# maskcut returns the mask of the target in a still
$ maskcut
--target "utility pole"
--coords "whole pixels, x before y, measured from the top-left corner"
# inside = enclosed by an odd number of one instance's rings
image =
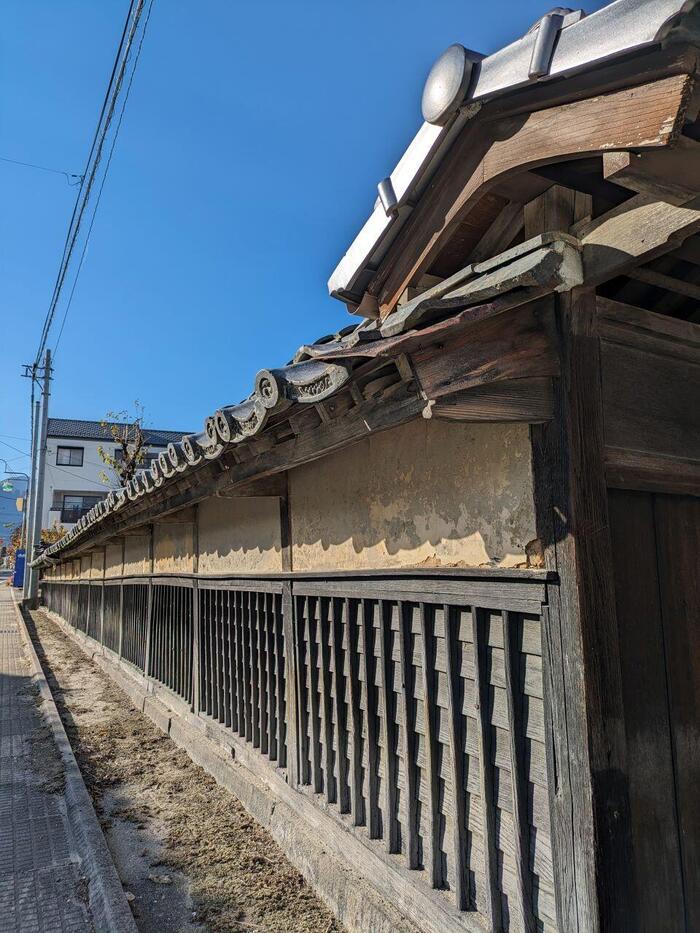
[[[39,425],[40,404],[38,400],[34,404],[31,455],[31,476],[27,491],[28,498],[25,515],[25,563],[23,581],[23,599],[27,599],[29,588],[29,562],[33,541],[33,534],[32,521],[35,496],[38,433]]]
[[[43,505],[43,494],[46,460],[48,417],[51,375],[51,352],[47,348],[45,356],[42,391],[41,421],[39,429],[36,456],[37,463],[36,472],[36,486],[33,501],[31,526],[32,532],[32,550],[28,553],[27,562],[33,560],[35,550],[41,541],[41,528]],[[28,587],[25,591],[25,604],[30,608],[36,608],[38,587],[38,572],[30,566],[28,576]]]

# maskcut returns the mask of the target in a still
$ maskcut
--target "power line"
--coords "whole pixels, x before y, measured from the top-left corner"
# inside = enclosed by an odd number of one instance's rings
[[[5,157],[0,157],[0,161],[16,165],[30,168],[64,176],[71,187],[74,187],[82,183],[84,176],[77,173],[72,173],[32,163],[30,163]],[[77,179],[77,181],[71,181],[71,179]]]
[[[33,367],[36,368],[47,343],[51,327],[81,228],[83,217],[88,207],[102,158],[104,147],[114,116],[144,8],[148,5],[148,13],[144,21],[144,28],[134,61],[128,88],[130,88],[141,51],[143,40],[154,0],[131,0],[128,13],[90,151],[83,179],[80,186],[67,234],[60,266],[56,279],[49,308],[46,315]],[[91,230],[102,192],[128,96],[123,103],[90,223]],[[75,288],[87,247],[86,241],[71,292],[71,299]]]
[[[67,316],[71,306],[76,287],[87,251],[96,215],[100,202],[121,126],[125,110],[129,97],[136,69],[141,52],[154,0],[150,0],[149,6],[131,74],[126,90],[123,103],[108,156],[104,173],[101,182],[77,269],[54,348],[54,359],[61,339]]]

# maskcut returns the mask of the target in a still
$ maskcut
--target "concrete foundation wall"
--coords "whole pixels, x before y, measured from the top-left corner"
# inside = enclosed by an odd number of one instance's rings
[[[421,419],[369,438],[357,445],[289,472],[292,555],[293,571],[386,568],[413,566],[515,566],[526,563],[525,545],[536,537],[528,426],[519,424],[467,424]]]
[[[282,571],[282,564],[279,499],[275,497],[258,497],[254,498],[213,498],[201,503],[198,514],[199,558],[199,573],[204,574],[263,573]]]

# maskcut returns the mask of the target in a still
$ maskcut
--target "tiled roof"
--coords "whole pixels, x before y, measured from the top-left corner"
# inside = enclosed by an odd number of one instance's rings
[[[103,441],[112,439],[109,430],[110,424],[97,421],[93,421],[73,419],[48,418],[48,436],[52,437]],[[161,446],[180,441],[186,431],[172,431],[144,428],[143,433],[147,443]]]

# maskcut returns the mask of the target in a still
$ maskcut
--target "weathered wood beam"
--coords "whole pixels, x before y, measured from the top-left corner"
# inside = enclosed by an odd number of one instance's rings
[[[643,451],[607,446],[605,450],[605,472],[607,485],[612,488],[695,496],[700,496],[700,460],[662,455],[648,451]]]
[[[674,356],[700,364],[700,326],[695,324],[603,297],[596,296],[597,330],[600,337],[610,342],[633,347],[653,353]]]
[[[501,211],[493,222],[488,228],[470,254],[469,259],[472,263],[481,261],[499,253],[507,248],[521,231],[523,227],[523,203],[518,201],[510,201]]]
[[[489,123],[472,121],[444,161],[430,197],[422,200],[396,239],[369,286],[368,292],[377,297],[382,317],[392,310],[404,290],[416,276],[425,271],[476,201],[501,178],[548,163],[595,154],[601,150],[665,146],[674,139],[681,127],[693,80],[687,75],[678,75],[648,84]]]
[[[555,376],[559,371],[557,355],[552,341],[542,326],[538,316],[549,304],[545,299],[522,308],[515,315],[484,320],[456,334],[448,345],[442,342],[428,346],[411,354],[413,366],[425,397],[432,400],[480,385],[522,378]]]
[[[700,230],[700,197],[681,205],[675,205],[655,199],[648,195],[638,194],[612,210],[588,223],[574,226],[571,231],[580,239],[582,247],[584,281],[587,286],[593,286],[628,272],[636,266],[678,248],[684,239]]]
[[[431,417],[440,419],[470,422],[489,422],[493,423],[512,422],[541,423],[552,418],[552,378],[544,377],[529,378],[517,379],[477,387],[443,397],[437,400],[430,410]]]
[[[603,175],[608,180],[638,193],[650,195],[656,199],[674,204],[682,204],[700,195],[700,143],[681,135],[673,145],[660,150],[649,150],[642,152],[619,151],[605,152],[603,156]]]
[[[700,302],[700,286],[691,282],[682,280],[666,274],[647,268],[638,267],[630,270],[627,274],[629,278],[641,282],[651,285],[657,288],[668,290]]]
[[[583,288],[558,296],[549,323],[560,353],[561,377],[555,381],[554,418],[548,424],[531,427],[537,532],[544,548],[545,566],[560,573],[560,585],[551,589],[542,647],[550,784],[550,802],[558,917],[561,928],[581,933],[630,928],[629,916],[634,916],[630,872],[629,802],[625,776],[626,754],[619,649],[603,456],[603,411],[594,290]]]

